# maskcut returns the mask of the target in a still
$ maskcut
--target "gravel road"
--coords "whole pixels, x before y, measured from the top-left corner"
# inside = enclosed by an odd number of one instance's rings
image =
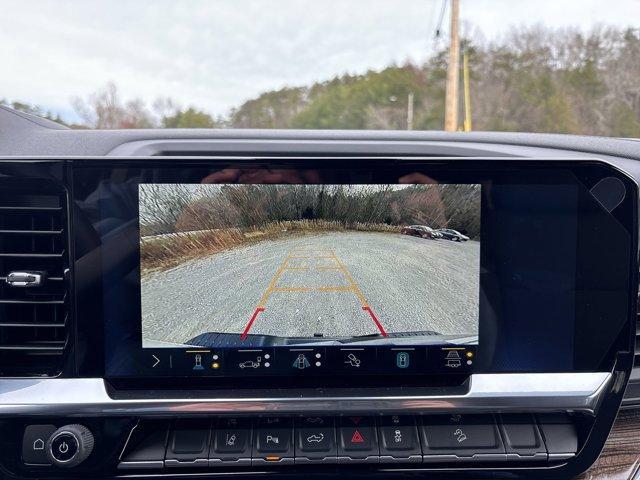
[[[326,336],[351,336],[379,333],[381,328],[388,332],[431,330],[447,335],[478,333],[479,261],[480,243],[473,241],[459,243],[443,240],[430,240],[390,233],[336,232],[291,237],[266,241],[185,263],[168,271],[154,274],[142,280],[143,339],[180,344],[204,332],[228,332],[242,334],[258,306],[265,309],[257,314],[249,330],[250,334],[303,337],[319,334]],[[363,306],[368,306],[379,322],[379,328],[371,315]]]

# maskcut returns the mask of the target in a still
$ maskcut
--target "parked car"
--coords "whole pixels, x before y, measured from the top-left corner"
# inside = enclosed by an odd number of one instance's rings
[[[401,228],[401,233],[406,235],[417,236],[422,238],[431,239],[435,239],[442,238],[442,235],[435,230],[430,227],[421,225],[412,225]]]
[[[469,237],[453,229],[440,229],[436,231],[445,239],[459,242],[462,241],[468,241]]]

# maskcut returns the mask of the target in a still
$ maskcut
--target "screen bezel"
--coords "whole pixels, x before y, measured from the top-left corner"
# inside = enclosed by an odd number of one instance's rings
[[[374,172],[376,183],[394,183],[380,181],[391,172],[397,177],[400,170],[405,169],[427,171],[443,183],[460,183],[460,177],[474,178],[473,183],[483,183],[479,178],[492,179],[525,174],[529,179],[543,171],[547,182],[553,183],[553,178],[548,177],[550,172],[570,172],[588,188],[605,176],[613,176],[623,181],[628,192],[623,204],[613,212],[628,232],[632,247],[636,241],[636,195],[628,194],[637,191],[635,184],[624,174],[611,166],[595,161],[463,159],[385,158],[237,158],[230,157],[212,158],[186,158],[155,157],[146,159],[122,159],[96,160],[89,162],[73,162],[74,192],[82,188],[82,182],[98,174],[118,177],[125,181],[144,171],[180,172],[186,169],[208,170],[232,166],[244,168],[285,168],[302,169],[317,168],[329,170],[354,171],[358,170]],[[97,330],[94,325],[101,324],[102,286],[96,277],[96,271],[89,275],[87,257],[84,253],[82,263],[76,255],[75,274],[77,291],[82,291],[84,300],[78,303],[78,336],[81,345],[93,345],[91,352],[78,350],[80,372],[95,372],[104,375],[105,366],[95,349],[97,339],[104,345],[104,333]],[[271,377],[264,385],[288,387],[292,384],[313,386],[334,385],[374,386],[383,385],[436,385],[459,384],[467,375],[421,375],[399,379],[386,375],[375,375],[358,377],[337,375],[325,382],[314,376],[307,380],[296,377]],[[233,378],[221,382],[219,378],[174,377],[162,379],[145,376],[132,376],[132,384],[138,378],[144,378],[160,385],[184,386],[189,385],[241,387],[249,382],[253,387],[260,384],[259,379],[243,379]],[[624,326],[608,346],[598,366],[576,364],[573,371],[609,370],[612,366],[617,352],[628,350],[633,325],[628,315]],[[634,255],[630,254],[629,261],[628,290],[632,291],[635,284]],[[574,335],[574,342],[585,345],[578,350],[585,351],[589,340],[583,328]],[[478,371],[488,373],[516,371],[486,363]],[[91,269],[99,268],[95,257],[110,253],[98,248],[90,252],[94,258]],[[76,244],[84,243],[77,231],[74,240]],[[525,371],[557,371],[545,369],[529,369]],[[81,319],[93,317],[92,325]],[[73,251],[86,253],[83,248],[76,247]],[[75,217],[83,216],[76,206]],[[633,305],[629,301],[628,312],[632,312]],[[76,217],[75,224],[83,223]],[[179,168],[175,166],[175,162],[181,163]],[[479,341],[482,347],[482,332]]]

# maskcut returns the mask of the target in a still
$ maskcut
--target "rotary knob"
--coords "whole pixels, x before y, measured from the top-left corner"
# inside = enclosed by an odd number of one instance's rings
[[[46,451],[47,456],[50,462],[55,465],[61,467],[73,467],[78,465],[84,461],[92,452],[94,445],[94,438],[89,429],[82,425],[76,424],[64,426],[58,429],[52,434],[47,442]]]

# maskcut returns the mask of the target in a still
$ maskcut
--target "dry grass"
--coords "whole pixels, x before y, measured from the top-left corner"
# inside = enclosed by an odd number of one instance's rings
[[[315,220],[301,220],[297,221],[284,221],[270,223],[261,227],[248,230],[242,230],[235,228],[184,232],[152,237],[143,237],[140,243],[141,265],[141,273],[143,277],[155,272],[170,269],[192,259],[200,258],[242,246],[256,243],[268,239],[274,239],[292,235],[302,235],[313,232],[348,231],[358,231],[400,233],[401,227],[387,224],[360,223],[346,224],[335,221]]]

